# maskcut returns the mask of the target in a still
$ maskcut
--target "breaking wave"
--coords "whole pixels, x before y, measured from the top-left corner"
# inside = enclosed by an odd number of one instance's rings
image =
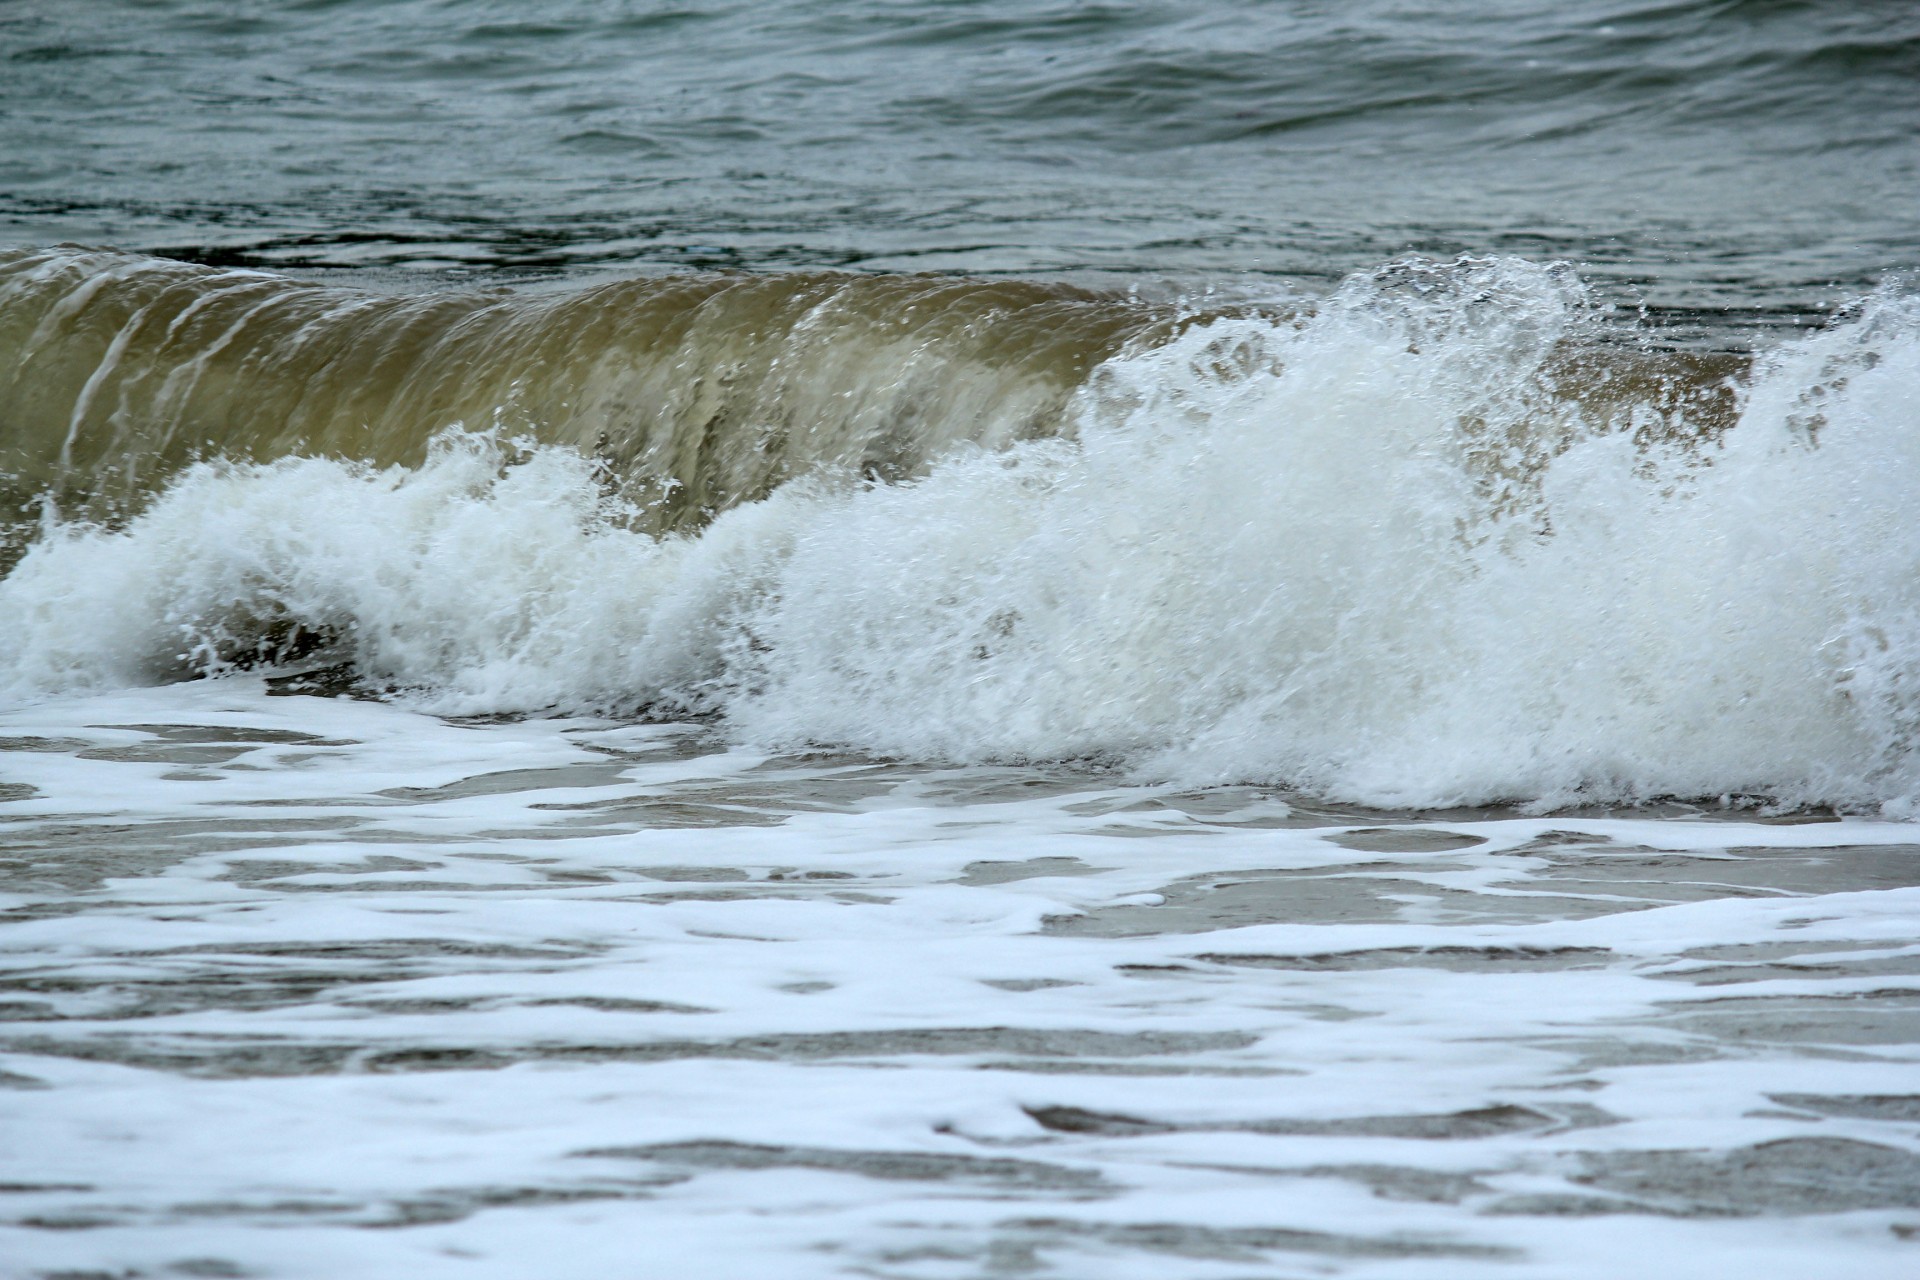
[[[180,460],[171,479],[114,521],[48,515],[0,590],[0,643],[13,696],[183,678],[312,651],[430,709],[450,713],[580,710],[715,715],[739,738],[770,744],[829,743],[935,760],[1099,758],[1144,776],[1193,782],[1266,781],[1337,799],[1408,806],[1740,796],[1911,813],[1920,788],[1920,304],[1888,291],[1822,330],[1740,362],[1648,352],[1602,323],[1571,271],[1507,259],[1443,264],[1403,262],[1353,278],[1310,311],[1182,312],[1025,286],[925,280],[897,291],[1000,291],[1012,341],[991,312],[918,341],[809,337],[851,383],[943,363],[892,423],[894,470],[833,449],[764,475],[688,520],[661,522],[646,448],[608,459],[551,427],[417,430],[418,458],[355,457],[347,448]],[[742,439],[783,441],[840,421],[826,402],[770,417],[748,396]],[[999,359],[1040,396],[986,385]],[[775,289],[775,284],[649,283],[659,290]],[[771,378],[795,325],[760,346]],[[1022,355],[1046,331],[1079,354]],[[1094,333],[1062,338],[1060,316],[1079,316]],[[228,394],[238,414],[252,396],[243,377]],[[669,389],[672,360],[645,356]]]

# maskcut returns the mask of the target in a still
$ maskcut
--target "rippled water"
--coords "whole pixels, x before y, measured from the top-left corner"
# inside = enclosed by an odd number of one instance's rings
[[[1734,309],[1748,322],[1818,313],[1887,270],[1914,266],[1920,22],[1902,2],[1831,5],[1762,0],[1520,2],[1437,8],[1383,0],[1354,3],[653,3],[575,0],[528,9],[503,1],[346,3],[14,5],[0,19],[0,103],[10,122],[0,162],[0,236],[33,244],[69,237],[232,264],[532,269],[661,266],[1018,272],[1094,271],[1191,279],[1256,273],[1326,280],[1408,250],[1570,256],[1662,309]]]
[[[825,754],[777,756],[721,747],[700,727],[571,720],[448,723],[376,703],[265,696],[261,681],[234,679],[8,711],[1,1050],[8,1110],[0,1240],[36,1274],[953,1276],[1673,1275],[1887,1276],[1908,1265],[1920,1225],[1915,1042],[1920,1036],[1920,851],[1906,825],[1853,821],[1770,822],[1714,810],[1410,815],[1329,808],[1266,791],[1137,789],[1073,769],[950,769]]]
[[[1902,275],[1915,267],[1920,21],[1900,3],[1075,4],[362,2],[48,4],[0,7],[0,1165],[0,1277],[43,1280],[149,1277],[1139,1277],[1160,1280],[1708,1277],[1885,1280],[1920,1260],[1920,669],[1920,312]]]

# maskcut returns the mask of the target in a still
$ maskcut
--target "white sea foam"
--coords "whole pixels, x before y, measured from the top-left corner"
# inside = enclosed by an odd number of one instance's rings
[[[1076,770],[925,767],[721,749],[701,727],[536,718],[468,724],[352,699],[275,698],[247,677],[55,698],[0,713],[0,800],[9,852],[0,869],[0,1273],[404,1278],[889,1276],[917,1280],[1028,1272],[1186,1280],[1295,1276],[1613,1280],[1630,1275],[1870,1280],[1906,1273],[1920,1197],[1914,1128],[1920,859],[1907,823],[1502,816],[1361,829],[1258,795],[1131,788]]]
[[[0,631],[14,694],[129,684],[220,667],[275,618],[338,633],[370,677],[414,688],[425,707],[464,711],[664,705],[723,714],[740,737],[774,744],[819,740],[932,759],[1111,757],[1144,774],[1190,781],[1272,780],[1347,799],[1396,804],[1740,793],[1910,811],[1920,793],[1915,691],[1920,675],[1920,388],[1920,306],[1893,296],[1760,359],[1721,441],[1692,449],[1645,444],[1653,404],[1600,424],[1540,392],[1542,363],[1585,323],[1577,280],[1552,269],[1501,262],[1354,279],[1307,320],[1221,319],[1103,365],[1079,399],[1075,438],[951,457],[918,482],[882,486],[818,477],[723,514],[698,536],[662,542],[624,531],[582,458],[455,433],[418,469],[375,472],[324,459],[197,467],[122,532],[54,528],[0,587]]]

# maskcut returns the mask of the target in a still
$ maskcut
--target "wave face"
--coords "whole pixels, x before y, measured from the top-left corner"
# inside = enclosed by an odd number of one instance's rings
[[[1147,776],[1194,782],[1267,781],[1355,802],[1421,806],[1732,795],[1911,812],[1920,793],[1920,523],[1920,303],[1877,294],[1825,329],[1739,364],[1638,351],[1600,323],[1570,271],[1502,259],[1398,264],[1353,277],[1308,314],[1216,313],[1173,322],[1127,301],[1026,286],[875,280],[867,297],[977,297],[1015,289],[1009,320],[977,319],[969,351],[1024,352],[1034,333],[1054,332],[1069,354],[1013,357],[990,431],[969,413],[926,414],[888,456],[924,460],[906,479],[826,465],[740,485],[710,520],[661,533],[580,439],[514,443],[504,431],[414,429],[407,459],[295,452],[194,462],[121,524],[49,520],[0,589],[0,638],[14,695],[216,673],[311,644],[331,645],[363,678],[441,712],[607,710],[718,715],[738,736],[768,743],[831,742],[930,760],[1101,758]],[[411,299],[361,303],[373,333],[437,307],[467,307],[465,325],[532,323],[503,301]],[[643,297],[760,292],[844,297],[848,282],[700,280],[627,285]],[[869,311],[835,321],[869,336],[812,339],[888,379],[890,330]],[[298,398],[253,376],[226,392],[233,414]],[[590,381],[601,349],[575,344],[544,377]],[[985,355],[945,362],[940,378],[987,377]],[[325,291],[258,282],[317,309]],[[441,377],[503,376],[467,358]],[[1059,430],[1035,429],[1040,404],[1058,405]],[[533,308],[562,316],[593,292]]]
[[[0,346],[8,432],[0,445],[0,507],[18,514],[45,496],[67,511],[108,518],[135,509],[191,461],[211,457],[262,462],[298,454],[417,466],[434,431],[456,423],[571,447],[595,455],[651,532],[686,526],[824,465],[897,479],[961,440],[994,447],[1059,430],[1069,396],[1098,361],[1169,323],[1152,308],[1067,286],[906,276],[712,274],[619,282],[546,298],[497,291],[401,297],[333,288],[254,271],[221,271],[136,255],[66,248],[0,254]]]

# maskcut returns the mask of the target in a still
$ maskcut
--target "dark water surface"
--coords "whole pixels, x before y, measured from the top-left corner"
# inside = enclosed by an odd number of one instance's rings
[[[0,243],[31,245],[70,239],[228,264],[531,271],[681,267],[804,268],[1326,279],[1407,251],[1565,257],[1657,308],[1734,310],[1744,325],[1818,312],[1913,259],[1920,190],[1920,12],[1895,0],[1839,5],[1780,0],[1362,3],[901,3],[391,2],[55,4],[29,0],[0,10]]]

